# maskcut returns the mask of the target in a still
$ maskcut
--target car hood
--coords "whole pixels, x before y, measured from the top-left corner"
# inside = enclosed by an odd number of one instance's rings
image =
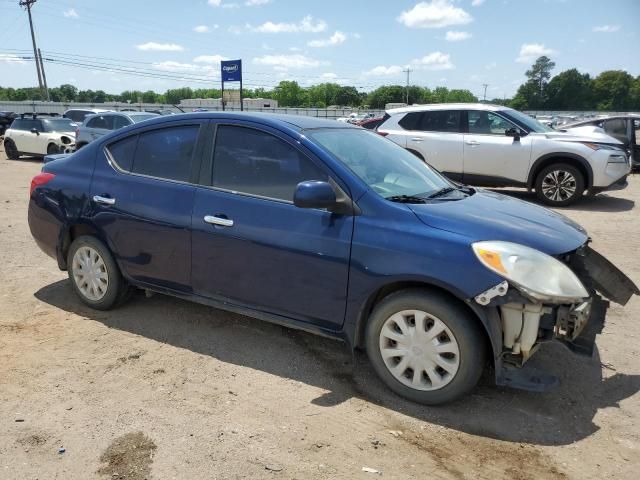
[[[550,255],[556,255],[573,251],[587,241],[587,233],[581,226],[564,216],[545,208],[504,195],[481,189],[476,189],[476,193],[460,200],[421,204],[407,204],[422,222],[432,227],[460,234],[469,238],[471,242],[491,240],[500,240],[522,244],[539,250]]]
[[[622,147],[623,143],[616,139],[608,135],[601,129],[594,130],[593,128],[585,127],[577,127],[563,131],[547,132],[535,135],[545,136],[546,138],[560,141],[573,142],[593,142],[602,143],[610,145],[614,145]]]

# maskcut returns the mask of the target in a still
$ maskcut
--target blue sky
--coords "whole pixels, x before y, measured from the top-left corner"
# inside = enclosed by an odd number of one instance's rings
[[[307,85],[328,80],[356,86],[365,92],[383,84],[405,84],[404,68],[411,68],[411,83],[431,87],[465,88],[482,97],[484,82],[488,84],[487,97],[511,96],[524,78],[524,72],[539,54],[548,54],[557,64],[555,72],[574,67],[594,75],[609,69],[625,69],[635,76],[640,74],[640,0],[430,0],[422,2],[403,0],[390,1],[302,0],[125,0],[40,0],[32,7],[39,45],[45,57],[56,61],[45,65],[49,86],[72,83],[82,89],[101,89],[115,94],[128,89],[164,91],[168,88],[219,86],[219,59],[224,58],[243,58],[245,85],[271,87],[286,78]],[[0,0],[0,85],[18,87],[36,85],[34,64],[19,59],[31,49],[27,16],[15,0]],[[134,71],[145,76],[131,76],[120,70]]]

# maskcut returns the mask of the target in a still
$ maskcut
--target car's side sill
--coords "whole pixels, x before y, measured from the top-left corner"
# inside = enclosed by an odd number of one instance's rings
[[[147,284],[140,282],[135,282],[135,286],[142,289],[194,302],[238,314],[266,321],[286,327],[304,331],[317,335],[336,340],[348,342],[341,330],[333,330],[317,326],[280,315],[262,311],[248,306],[235,304],[227,301],[214,299],[195,294],[181,292],[170,289]]]

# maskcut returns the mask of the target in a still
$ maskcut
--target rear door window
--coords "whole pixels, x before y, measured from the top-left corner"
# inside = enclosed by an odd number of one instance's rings
[[[218,188],[277,200],[293,201],[293,196],[298,183],[310,180],[328,181],[328,175],[311,160],[291,145],[269,133],[251,128],[224,125],[217,128],[213,164],[212,185]]]
[[[116,130],[127,126],[131,124],[131,121],[127,118],[123,116],[113,116],[113,129]]]
[[[438,132],[461,133],[460,124],[461,112],[457,110],[436,110],[434,111],[412,112],[406,114],[399,122],[404,129],[414,131]]]
[[[138,139],[138,135],[127,137],[112,144],[108,148],[109,153],[116,164],[120,169],[130,172],[132,167]]]
[[[100,129],[113,130],[114,121],[114,117],[110,115],[99,115],[90,119],[87,124],[87,127],[91,128]]]
[[[188,182],[190,178],[191,168],[199,130],[198,124],[188,126],[179,126],[150,131],[139,135],[131,172],[139,174],[160,178]]]

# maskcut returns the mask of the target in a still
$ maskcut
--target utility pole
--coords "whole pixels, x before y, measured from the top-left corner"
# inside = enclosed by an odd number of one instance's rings
[[[48,101],[50,101],[49,89],[48,88],[45,71],[44,68],[42,56],[40,49],[39,47],[38,49],[39,64],[41,70],[44,87],[46,99]]]
[[[488,84],[485,83],[484,85],[483,83],[484,91],[483,101],[486,102],[486,93],[488,85]]]
[[[407,74],[406,87],[406,104],[409,105],[409,92],[410,72],[412,71],[408,66],[406,70],[402,70],[404,71],[402,72]]]
[[[41,70],[36,42],[35,37],[32,19],[31,10],[31,6],[38,0],[20,0],[19,3],[20,6],[26,7],[28,14],[34,54],[34,58],[36,66],[39,86],[40,90],[44,93],[43,83],[42,79]]]

